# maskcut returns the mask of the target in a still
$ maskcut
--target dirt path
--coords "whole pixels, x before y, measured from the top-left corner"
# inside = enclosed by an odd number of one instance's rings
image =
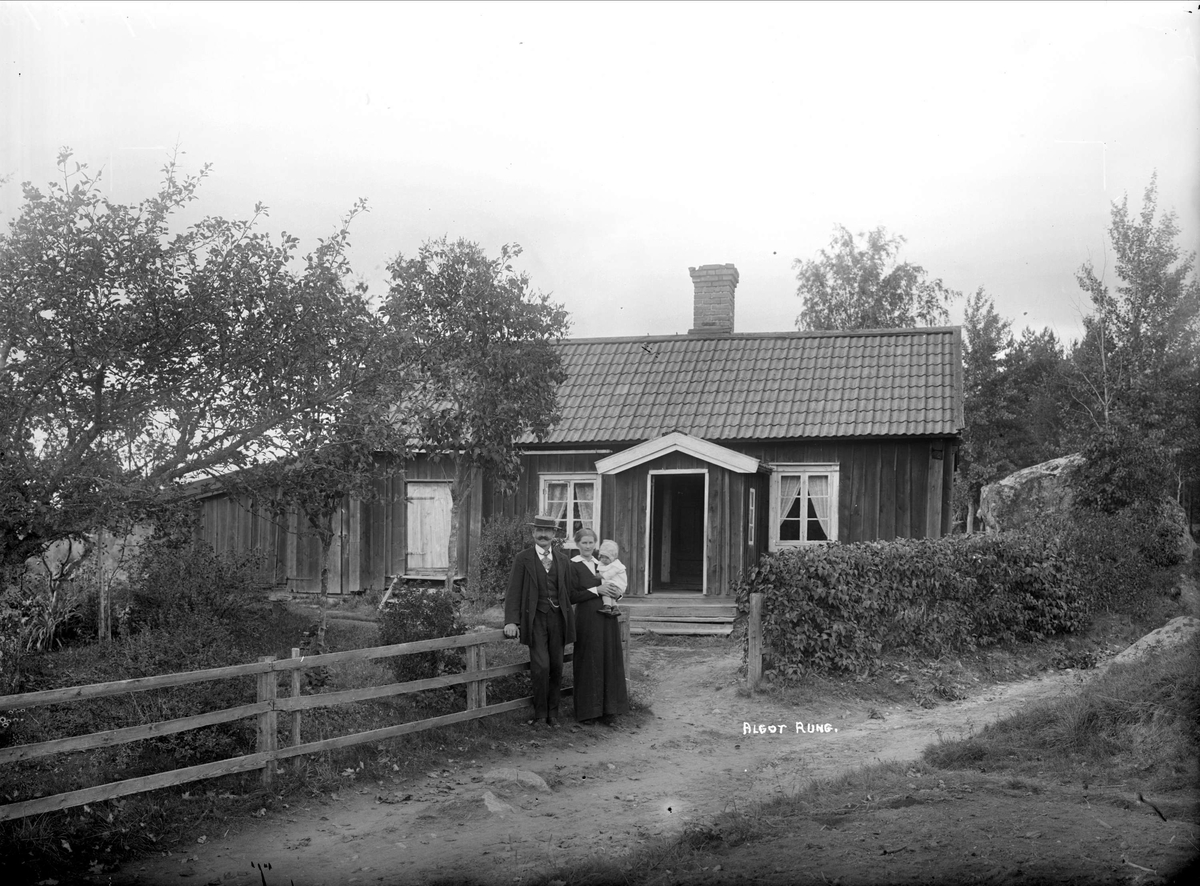
[[[649,838],[678,832],[687,821],[701,820],[732,806],[794,790],[813,777],[832,776],[850,767],[882,760],[915,758],[940,732],[953,736],[1003,716],[1035,698],[1045,698],[1068,689],[1080,676],[1065,672],[988,688],[971,698],[933,708],[882,708],[883,720],[869,717],[867,708],[841,704],[806,710],[786,710],[761,694],[751,697],[737,694],[739,656],[713,649],[637,646],[631,663],[636,685],[654,712],[639,725],[613,728],[565,726],[558,731],[538,730],[519,753],[496,759],[447,762],[447,768],[428,773],[421,783],[352,785],[335,802],[288,809],[236,834],[212,835],[180,852],[131,864],[110,882],[124,884],[181,882],[247,884],[262,880],[254,864],[270,865],[267,884],[417,883],[464,876],[480,882],[512,884],[570,862],[623,853]]]

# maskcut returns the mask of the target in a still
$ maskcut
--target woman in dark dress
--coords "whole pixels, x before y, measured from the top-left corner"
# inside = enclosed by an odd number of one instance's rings
[[[575,716],[580,723],[591,723],[598,720],[610,725],[614,716],[628,712],[629,708],[619,623],[618,619],[602,614],[600,610],[604,602],[598,587],[577,592],[570,598],[575,605],[576,632],[573,657],[574,700]],[[594,555],[598,538],[591,529],[582,529],[576,536],[580,554],[572,559],[573,569],[586,570],[588,579],[595,574],[599,564]]]

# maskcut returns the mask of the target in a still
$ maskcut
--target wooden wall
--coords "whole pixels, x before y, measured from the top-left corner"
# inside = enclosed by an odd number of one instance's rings
[[[950,532],[950,498],[952,486],[955,442],[951,439],[917,438],[909,440],[855,441],[818,441],[732,444],[727,447],[770,463],[837,463],[839,467],[839,539],[844,542],[934,537]],[[706,585],[710,593],[725,594],[740,571],[755,563],[768,547],[770,482],[767,474],[746,475],[726,470],[683,453],[674,453],[617,474],[601,477],[601,537],[617,540],[631,578],[631,589],[644,594],[646,585],[647,491],[650,470],[704,469],[708,472]],[[504,497],[487,485],[485,519],[492,514],[516,516],[539,512],[539,473],[591,473],[604,453],[544,454],[534,453],[524,456],[521,482],[515,493]],[[747,538],[749,491],[755,489],[756,536],[753,542]],[[933,458],[934,449],[941,449],[942,459]]]
[[[406,567],[407,522],[406,481],[448,480],[452,467],[447,463],[418,459],[408,463],[405,476],[395,475],[377,480],[368,501],[348,500],[334,520],[334,539],[330,550],[328,587],[331,593],[352,593],[385,587],[386,576],[402,573]],[[320,591],[321,552],[319,537],[299,514],[273,515],[250,500],[219,494],[201,499],[198,537],[211,545],[218,553],[258,550],[265,556],[264,583],[302,592]],[[458,516],[458,574],[466,575],[470,559],[479,543],[482,520],[482,485],[478,480]]]
[[[939,536],[949,533],[955,440],[921,438],[912,440],[745,443],[727,447],[770,463],[838,462],[839,466],[839,539],[846,542]],[[617,540],[634,588],[644,594],[646,573],[647,479],[650,470],[704,469],[708,471],[706,584],[710,593],[726,593],[734,578],[767,550],[770,485],[766,474],[747,475],[729,471],[682,453],[674,453],[601,480],[601,537]],[[386,576],[403,572],[406,564],[407,520],[405,481],[449,480],[452,465],[418,458],[407,466],[405,475],[378,480],[371,500],[347,502],[335,526],[335,541],[330,553],[330,590],[340,594],[384,586]],[[202,499],[199,536],[220,552],[258,549],[266,555],[263,581],[303,591],[317,591],[320,577],[320,541],[296,514],[279,518],[245,500],[218,495]],[[521,481],[513,494],[502,495],[491,481],[478,477],[458,516],[458,573],[466,575],[479,544],[483,520],[495,514],[516,517],[540,511],[539,473],[595,473],[595,462],[612,451],[596,452],[530,453],[523,456]],[[746,535],[750,488],[756,492],[756,537],[752,545]],[[933,457],[935,447],[943,452],[941,460]]]
[[[948,534],[950,529],[950,497],[953,479],[954,440],[949,439],[915,438],[911,440],[858,441],[821,441],[775,444],[769,443],[733,444],[730,448],[771,463],[839,463],[839,541],[847,542],[932,537]],[[942,450],[943,458],[933,458],[934,445]]]

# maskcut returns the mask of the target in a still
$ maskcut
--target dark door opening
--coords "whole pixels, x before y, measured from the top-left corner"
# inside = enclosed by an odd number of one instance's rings
[[[703,591],[704,584],[705,514],[705,474],[651,474],[651,522],[650,591]]]

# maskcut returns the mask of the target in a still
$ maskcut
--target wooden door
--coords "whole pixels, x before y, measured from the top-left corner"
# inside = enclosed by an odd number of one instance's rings
[[[406,573],[414,575],[444,575],[448,564],[448,546],[450,534],[451,508],[450,484],[440,482],[409,482],[407,486],[407,550]]]

